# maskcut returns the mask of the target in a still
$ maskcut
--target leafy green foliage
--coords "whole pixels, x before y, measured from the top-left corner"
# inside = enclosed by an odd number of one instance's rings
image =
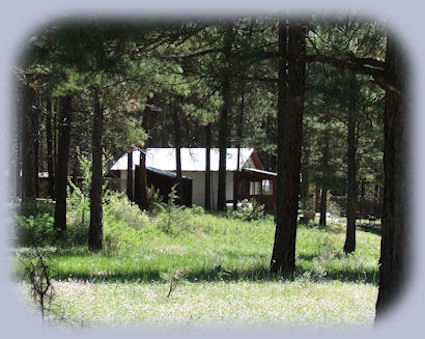
[[[175,203],[178,198],[176,191],[177,183],[171,187],[167,202],[161,203],[157,203],[156,205],[161,212],[163,212],[162,215],[161,220],[158,225],[162,232],[166,234],[175,234],[178,230],[179,226],[183,223],[183,217],[181,213],[185,206],[179,206]]]
[[[146,212],[140,210],[140,209],[136,203],[129,201],[128,197],[124,192],[120,193],[115,193],[109,192],[105,195],[104,199],[106,203],[104,206],[104,215],[106,219],[112,217],[125,223],[126,226],[132,228],[136,229],[141,229],[145,227],[150,223],[149,218]]]
[[[233,216],[234,216],[243,220],[249,221],[254,220],[258,220],[265,217],[264,209],[264,205],[260,203],[254,199],[249,200],[244,198],[241,202],[241,206],[235,211],[233,212]]]

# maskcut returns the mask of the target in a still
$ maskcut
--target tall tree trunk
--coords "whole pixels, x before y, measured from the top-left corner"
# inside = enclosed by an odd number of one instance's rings
[[[347,214],[346,237],[344,248],[344,252],[347,254],[355,251],[356,243],[356,216],[355,211],[357,192],[356,171],[357,173],[356,164],[356,151],[355,128],[355,120],[354,103],[353,101],[348,113],[348,138],[347,161],[348,168],[347,179]],[[356,80],[354,79],[350,79],[350,83]],[[356,97],[353,93],[352,98]]]
[[[138,192],[139,199],[136,202],[142,210],[148,210],[149,208],[148,200],[147,195],[147,185],[146,162],[146,156],[145,151],[144,149],[140,149],[139,159],[139,163],[140,165],[138,173],[134,173],[139,175],[138,185],[137,185],[136,189]]]
[[[72,166],[71,170],[72,172],[72,177],[71,179],[74,185],[75,185],[78,187],[80,183],[79,182],[78,177],[80,174],[80,161],[78,157],[77,151],[75,149],[75,153],[73,158],[72,159],[71,167]]]
[[[127,163],[127,184],[126,191],[128,198],[130,201],[134,201],[134,193],[133,187],[134,183],[133,176],[133,150],[131,150],[131,151],[127,153],[128,160]]]
[[[279,133],[278,146],[278,165],[276,229],[274,246],[271,263],[271,272],[275,273],[280,272],[287,276],[292,276],[295,269],[295,249],[298,203],[302,131],[302,122],[304,103],[305,81],[305,63],[302,59],[306,52],[305,36],[306,32],[305,27],[295,22],[289,26],[288,41],[288,53],[286,49],[286,24],[283,20],[279,26],[279,52],[281,56],[293,55],[300,56],[300,59],[288,59],[288,73],[286,77],[286,64],[283,57],[279,62],[278,129]],[[288,83],[288,88],[286,88],[286,78]]]
[[[49,97],[46,103],[46,108],[47,112],[46,117],[46,133],[47,155],[48,181],[48,195],[52,200],[54,197],[54,169],[53,160],[54,162],[53,153],[52,127],[52,103]]]
[[[173,112],[172,113],[174,127],[175,137],[175,144],[176,166],[176,177],[177,181],[176,192],[178,197],[176,202],[181,206],[184,202],[184,195],[182,179],[182,175],[181,152],[181,136],[180,121],[178,116],[178,112],[179,108],[178,105],[172,105]]]
[[[139,160],[140,165],[139,169],[138,187],[135,189],[138,190],[138,194],[139,198],[136,202],[142,210],[148,210],[149,206],[147,192],[147,186],[146,159],[146,152],[149,145],[149,135],[148,138],[141,147],[140,151]],[[142,126],[145,132],[150,131],[150,124],[151,110],[147,104],[143,113],[143,117]]]
[[[36,113],[32,106],[34,102],[34,90],[30,87],[22,84],[22,163],[22,200],[26,202],[34,200],[36,197],[36,178],[35,174],[36,168],[36,156],[37,152],[35,148],[36,145],[34,131],[34,117]]]
[[[22,198],[22,160],[23,148],[22,150],[23,144],[23,117],[25,112],[23,102],[23,85],[21,85],[21,91],[19,91],[17,95],[18,103],[16,113],[16,166],[15,170],[16,170],[15,174],[16,186],[16,198]]]
[[[304,153],[304,159],[302,169],[302,179],[301,190],[302,204],[304,211],[310,210],[309,209],[309,197],[310,175],[309,165],[310,159],[310,149],[306,149]]]
[[[42,148],[40,145],[40,140],[42,136],[40,125],[40,107],[43,107],[43,101],[41,97],[39,97],[39,101],[37,105],[37,109],[35,111],[36,114],[34,115],[33,128],[34,148],[36,153],[35,156],[34,172],[35,180],[34,178],[35,186],[36,197],[39,197],[39,179],[40,165],[42,162],[43,155],[42,152]]]
[[[227,152],[229,128],[228,127],[228,118],[231,108],[231,91],[230,76],[231,64],[232,32],[232,28],[231,24],[226,24],[226,29],[224,39],[224,47],[223,52],[226,66],[222,75],[222,92],[223,104],[220,115],[219,122],[219,162],[218,185],[218,210],[222,211],[226,210],[226,168]]]
[[[240,110],[238,126],[238,134],[237,141],[238,139],[237,152],[237,172],[241,171],[240,164],[241,143],[243,132],[243,125],[244,113],[245,91],[245,83],[243,83],[242,86],[242,93],[241,97]],[[237,202],[236,195],[238,188],[239,184],[235,182],[234,189],[234,193],[233,210],[237,210]]]
[[[33,178],[34,185],[35,197],[39,197],[39,173],[40,155],[41,157],[40,150],[40,145],[39,140],[40,136],[39,121],[40,110],[39,107],[42,107],[38,101],[37,103],[37,108],[33,110],[31,125],[31,131],[32,141],[34,145],[34,153],[35,151],[34,157],[33,172],[34,180]],[[40,101],[42,101],[40,97]]]
[[[410,227],[409,212],[408,207],[410,203],[407,192],[409,185],[407,171],[410,161],[408,155],[408,120],[409,110],[405,96],[408,91],[405,77],[407,71],[399,46],[395,46],[392,37],[388,37],[387,46],[385,79],[390,88],[386,91],[385,104],[385,118],[384,127],[385,133],[384,156],[384,201],[382,217],[382,233],[380,267],[380,276],[378,297],[376,305],[377,319],[381,318],[393,305],[403,291],[404,283],[408,277],[408,261],[410,253],[408,246]],[[395,92],[394,88],[400,92]]]
[[[60,108],[60,103],[59,99],[56,99],[54,103],[52,114],[53,112],[52,138],[53,140],[53,150],[52,154],[53,160],[54,185],[56,184],[57,164],[57,152],[58,122],[57,123],[58,117],[58,111]],[[53,194],[53,199],[56,200],[56,188],[54,188]]]
[[[323,187],[320,201],[320,216],[319,225],[325,227],[326,225],[327,219],[326,215],[327,211],[327,188],[325,187]]]
[[[55,217],[54,228],[58,230],[65,231],[66,229],[66,199],[67,191],[66,193],[68,170],[69,148],[70,140],[71,118],[72,118],[71,109],[71,96],[69,95],[62,98],[60,108],[58,130],[58,146],[56,170],[55,181],[55,193],[56,197],[55,212]]]
[[[211,141],[211,124],[209,124],[205,127],[206,145],[206,158],[205,179],[205,206],[206,210],[211,210],[211,178],[210,163],[211,157],[210,159]]]
[[[320,217],[319,224],[322,226],[326,226],[327,201],[328,184],[330,180],[329,167],[329,139],[327,135],[324,141],[324,145],[322,153],[322,166],[321,164],[322,170],[322,193],[320,201]]]
[[[318,183],[316,181],[315,186],[315,204],[314,209],[316,213],[320,212],[320,188]]]
[[[88,246],[90,251],[97,251],[102,249],[103,243],[103,219],[102,192],[103,188],[102,157],[103,116],[103,108],[101,107],[98,87],[94,91],[94,98],[93,106],[94,112],[93,116],[92,139],[92,168],[90,194],[90,216],[89,233]]]

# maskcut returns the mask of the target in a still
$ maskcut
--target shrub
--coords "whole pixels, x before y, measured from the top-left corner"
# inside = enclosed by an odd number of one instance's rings
[[[171,190],[168,196],[168,201],[165,203],[157,203],[156,205],[158,209],[162,212],[160,216],[161,217],[160,222],[157,224],[163,233],[168,234],[176,233],[176,226],[180,226],[179,225],[182,219],[182,215],[181,212],[184,208],[184,206],[179,206],[174,203],[178,197],[176,193],[176,185],[171,186]]]
[[[124,192],[120,193],[113,193],[107,192],[105,196],[104,212],[105,218],[112,216],[117,220],[121,220],[129,227],[136,229],[140,229],[146,226],[150,221],[148,216],[145,212],[141,211],[138,205],[134,203],[129,200]]]
[[[195,205],[193,204],[191,209],[193,214],[197,215],[201,215],[205,214],[205,209],[201,206]]]
[[[88,227],[89,217],[89,199],[88,192],[82,190],[77,186],[69,179],[69,184],[67,194],[67,215],[69,223],[77,224]]]
[[[147,187],[147,198],[148,208],[149,210],[153,210],[155,208],[157,204],[159,204],[163,202],[163,197],[160,195],[159,190],[152,186],[148,186],[150,187]]]
[[[26,246],[31,246],[35,245],[40,246],[53,243],[57,237],[57,231],[53,229],[54,219],[49,213],[40,214],[36,213],[30,216],[14,215],[13,220],[12,235],[13,239],[17,245]]]
[[[263,218],[265,214],[264,213],[264,205],[259,203],[254,199],[249,200],[245,199],[241,201],[241,205],[238,209],[238,210],[233,213],[234,216],[243,220],[249,221],[253,220],[257,220]]]

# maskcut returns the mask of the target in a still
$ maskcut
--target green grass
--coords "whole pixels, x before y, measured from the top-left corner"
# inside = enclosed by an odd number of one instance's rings
[[[228,282],[181,282],[171,296],[167,298],[168,287],[167,283],[125,283],[119,282],[93,283],[73,281],[55,283],[56,294],[53,310],[58,318],[77,326],[110,326],[119,325],[142,326],[198,326],[207,324],[214,326],[234,326],[238,325],[251,326],[285,327],[296,326],[344,327],[348,326],[371,325],[374,317],[374,305],[372,301],[376,299],[376,288],[369,284],[364,284],[329,282],[310,282],[298,280],[294,282],[254,282],[250,281]]]
[[[54,303],[55,314],[69,323],[99,325],[109,324],[156,325],[178,324],[195,326],[204,323],[290,326],[295,325],[340,326],[356,324],[369,324],[373,321],[376,296],[380,236],[371,232],[357,231],[357,248],[354,254],[346,256],[342,250],[345,237],[345,227],[337,223],[325,228],[299,226],[297,234],[296,271],[295,281],[283,281],[268,274],[271,253],[273,245],[275,225],[271,217],[256,221],[248,222],[218,214],[203,214],[187,209],[176,212],[171,232],[163,233],[160,226],[164,217],[163,213],[147,218],[146,224],[140,228],[128,227],[115,219],[105,218],[105,250],[95,254],[88,252],[85,246],[47,247],[42,249],[46,254],[55,282],[56,297]],[[166,298],[169,284],[166,278],[174,271],[185,267],[186,277],[177,286],[171,298]],[[19,248],[20,253],[27,253],[28,248]],[[16,265],[18,275],[22,268]]]

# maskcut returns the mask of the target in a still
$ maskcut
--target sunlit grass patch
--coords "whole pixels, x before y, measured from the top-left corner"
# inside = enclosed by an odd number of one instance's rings
[[[369,284],[360,284],[335,282],[307,283],[302,281],[288,282],[252,282],[248,281],[230,282],[205,282],[199,283],[183,282],[177,287],[175,292],[170,298],[166,298],[168,287],[166,283],[105,283],[101,284],[73,281],[55,283],[56,295],[53,309],[55,316],[71,324],[89,326],[139,325],[144,326],[190,326],[207,325],[230,326],[242,325],[247,326],[311,326],[330,327],[368,325],[372,324],[374,316],[374,301],[376,297],[377,288]]]

